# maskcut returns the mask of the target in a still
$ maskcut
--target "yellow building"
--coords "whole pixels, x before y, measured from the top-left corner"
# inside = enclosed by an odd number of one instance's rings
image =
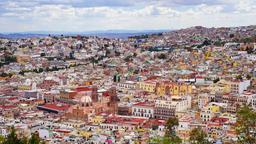
[[[177,83],[163,82],[159,82],[161,83],[157,84],[156,90],[156,94],[159,96],[162,96],[167,94],[167,95],[169,94],[175,96],[180,96],[190,94],[192,93],[192,85],[190,85],[183,83]]]
[[[167,85],[163,83],[158,83],[156,89],[156,93],[158,96],[162,96],[166,95],[166,93]]]
[[[31,88],[31,86],[25,85],[19,85],[18,88],[18,90],[30,90]]]
[[[231,86],[230,82],[228,82],[224,80],[220,80],[219,82],[215,84],[215,83],[210,86],[210,90],[213,92],[228,93],[232,92],[231,91]]]
[[[83,137],[87,139],[91,137],[92,135],[92,133],[87,131],[80,131],[79,134]]]
[[[209,109],[211,113],[219,112],[220,110],[220,106],[214,105],[210,105],[212,106],[208,106],[208,111]]]
[[[142,82],[139,82],[137,85],[138,89],[145,90],[143,91],[154,93],[156,88],[156,82],[152,81],[146,81]]]
[[[89,121],[93,124],[96,125],[100,124],[105,121],[104,120],[103,116],[93,116],[95,117],[90,117]]]
[[[208,121],[212,119],[217,113],[219,113],[221,108],[219,107],[221,106],[215,105],[209,105],[205,107],[204,107],[201,112],[200,115],[201,119],[204,121]]]

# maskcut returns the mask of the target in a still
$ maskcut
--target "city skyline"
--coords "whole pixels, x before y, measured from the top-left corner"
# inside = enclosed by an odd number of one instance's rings
[[[0,30],[2,33],[7,32],[45,31],[83,32],[87,31],[106,30],[151,30],[170,29],[168,30],[190,27],[198,25],[209,27],[236,26],[251,25],[255,24],[256,8],[255,0],[219,0],[215,1],[211,0],[194,0],[190,1],[186,0],[152,0],[148,1],[142,0],[137,1],[133,0],[126,1],[114,0],[57,0],[53,1],[47,0],[13,0],[11,1],[5,0],[0,2],[0,22],[1,26]]]

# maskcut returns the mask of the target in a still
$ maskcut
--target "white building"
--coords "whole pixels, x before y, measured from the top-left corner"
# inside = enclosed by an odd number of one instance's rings
[[[134,90],[136,87],[136,83],[132,81],[125,81],[127,82],[122,82],[117,84],[117,90],[123,90],[121,91],[126,90]]]
[[[172,106],[175,107],[175,111],[178,112],[183,112],[189,110],[187,109],[191,109],[191,98],[192,100],[191,96],[176,97],[172,96]]]
[[[167,108],[171,109],[171,108],[175,109],[176,112],[183,112],[191,108],[191,98],[192,100],[191,96],[185,96],[181,97],[177,96],[176,98],[176,96],[172,96],[170,100],[156,100],[155,105],[155,107]]]
[[[196,81],[195,84],[197,85],[201,85],[205,84],[205,78],[201,76],[197,76],[195,80]]]
[[[176,116],[176,114],[180,112],[184,112],[191,108],[191,96],[176,97],[172,96],[171,99],[167,100],[156,100],[155,105],[155,110],[154,112],[155,118],[166,119],[168,119],[170,117]]]
[[[256,93],[246,92],[244,92],[241,96],[247,97],[248,99],[247,100],[247,104],[253,108],[255,111],[256,109]]]
[[[250,80],[244,80],[242,81],[232,81],[231,84],[231,92],[237,94],[242,94],[246,89],[247,91],[247,89],[250,85]]]
[[[132,115],[136,116],[141,117],[153,118],[154,116],[154,103],[153,103],[140,102],[132,106]]]

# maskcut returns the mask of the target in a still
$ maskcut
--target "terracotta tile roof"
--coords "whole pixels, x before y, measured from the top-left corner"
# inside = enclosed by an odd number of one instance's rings
[[[0,105],[0,109],[5,109],[3,110],[9,109],[13,109],[17,107],[13,105]]]
[[[78,87],[74,90],[77,92],[86,91],[92,91],[92,88],[86,87]]]
[[[65,111],[68,110],[69,106],[70,108],[70,105],[64,104],[58,104],[52,103],[54,104],[45,104],[41,106],[37,106],[39,107],[51,110],[61,111]]]
[[[135,104],[134,105],[134,106],[138,106],[149,107],[154,107],[154,103],[140,102]]]

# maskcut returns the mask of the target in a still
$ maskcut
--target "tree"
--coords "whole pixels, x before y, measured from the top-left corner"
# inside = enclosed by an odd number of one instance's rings
[[[28,144],[28,138],[24,136],[24,137],[21,138],[21,143],[24,144]]]
[[[5,56],[5,62],[9,63],[16,62],[17,62],[17,60],[16,56]]]
[[[0,144],[1,144],[5,141],[5,137],[1,135],[0,136]]]
[[[41,53],[40,55],[41,57],[45,57],[47,55],[45,53]]]
[[[25,74],[24,70],[22,70],[18,73],[21,75],[24,75]]]
[[[230,38],[234,38],[235,35],[234,34],[230,34],[229,36]]]
[[[247,47],[246,50],[248,54],[250,54],[254,53],[254,47]]]
[[[223,44],[221,40],[217,40],[219,41],[215,41],[214,44],[216,46],[222,46]]]
[[[175,127],[179,125],[179,122],[177,118],[176,117],[172,117],[168,119],[165,126],[166,128],[165,137],[167,137],[167,138],[163,139],[164,141],[168,141],[168,139],[169,138],[170,141],[174,144],[178,144],[182,142],[180,138],[176,135],[175,128]]]
[[[165,125],[166,130],[165,135],[164,137],[159,137],[151,138],[149,141],[149,143],[164,144],[178,144],[182,143],[182,140],[177,136],[175,131],[175,127],[179,125],[178,119],[175,117],[173,117],[168,119]]]
[[[174,135],[175,133],[175,126],[178,126],[179,124],[178,119],[176,117],[172,117],[168,119],[165,126],[166,128],[166,133],[164,134],[169,135]]]
[[[16,131],[14,127],[11,127],[10,133],[7,137],[3,143],[4,144],[21,144],[21,142],[18,137],[16,133]]]
[[[246,77],[249,81],[252,77],[250,74],[247,74]]]
[[[149,143],[152,144],[176,144],[177,142],[172,140],[170,137],[165,136],[163,137],[157,137],[149,139]],[[180,142],[178,143],[181,143],[181,139]]]
[[[242,80],[243,79],[241,74],[239,75],[237,75],[236,78],[238,80]]]
[[[4,72],[0,74],[1,77],[12,77],[13,74],[11,73],[6,73]]]
[[[30,139],[29,139],[26,137],[21,137],[19,138],[16,133],[16,131],[14,127],[11,127],[11,129],[9,134],[6,139],[5,137],[2,143],[0,140],[0,143],[3,144],[42,144],[46,143],[42,140],[40,138],[38,134],[39,133],[32,133]]]
[[[41,142],[40,138],[38,134],[39,133],[32,133],[31,137],[28,142],[28,144],[40,144]]]
[[[39,74],[40,73],[44,71],[43,68],[40,67],[38,70]]]
[[[200,128],[194,128],[190,133],[190,139],[189,139],[191,143],[192,144],[210,144],[210,143],[207,139],[207,134]]]
[[[214,79],[213,82],[216,83],[221,80],[218,78],[216,79]]]
[[[124,59],[125,62],[128,62],[132,60],[132,56],[130,55],[125,58]]]
[[[211,41],[210,40],[206,38],[203,42],[202,45],[202,46],[206,46],[211,45]]]
[[[238,139],[239,143],[244,144],[252,144],[256,142],[256,112],[252,110],[249,106],[242,106],[237,112],[237,122],[236,131],[238,135]]]
[[[167,58],[166,54],[161,53],[158,57],[160,59],[166,59]]]

